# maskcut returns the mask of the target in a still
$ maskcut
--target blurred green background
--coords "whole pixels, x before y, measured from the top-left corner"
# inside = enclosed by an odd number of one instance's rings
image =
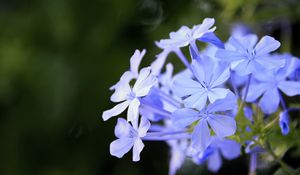
[[[118,159],[109,155],[109,143],[115,139],[113,132],[116,119],[112,119],[107,122],[103,122],[101,117],[102,111],[110,108],[114,105],[108,100],[112,92],[107,89],[117,81],[122,73],[129,68],[129,59],[135,49],[148,49],[143,64],[149,64],[160,51],[154,46],[154,41],[168,37],[168,33],[177,29],[182,25],[192,26],[201,22],[206,17],[216,17],[217,35],[225,41],[230,33],[231,26],[237,22],[243,22],[258,34],[270,34],[282,41],[282,51],[291,51],[296,55],[300,56],[299,28],[300,12],[300,2],[296,0],[277,1],[267,0],[155,0],[2,0],[0,4],[0,159],[0,175],[98,175],[102,174],[125,175],[145,174],[150,175],[168,174],[168,154],[167,146],[163,143],[147,143],[141,156],[142,160],[138,163],[131,162],[131,152],[122,159]],[[247,159],[243,157],[231,162],[227,162],[218,174],[225,174],[229,172],[243,174],[247,173]],[[183,169],[181,173],[196,174],[203,170],[193,166]]]

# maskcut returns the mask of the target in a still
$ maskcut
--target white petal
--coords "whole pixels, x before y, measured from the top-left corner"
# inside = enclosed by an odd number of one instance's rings
[[[121,103],[116,105],[116,106],[109,110],[104,111],[102,115],[103,120],[105,121],[111,118],[111,117],[116,116],[120,114],[128,107],[129,103],[128,101],[125,101]]]

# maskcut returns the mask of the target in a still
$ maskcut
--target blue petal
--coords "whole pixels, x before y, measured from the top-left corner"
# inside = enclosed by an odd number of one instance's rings
[[[117,125],[116,124],[114,132],[116,137],[121,138],[128,137],[129,139],[130,135],[130,132],[133,128],[131,126],[126,120],[122,118],[118,118]]]
[[[208,91],[208,97],[210,102],[213,103],[217,100],[219,99],[223,99],[228,95],[226,94],[230,93],[230,90],[222,88],[214,88]]]
[[[140,63],[146,52],[146,51],[144,48],[141,53],[137,48],[134,53],[130,59],[130,68],[131,72],[135,73],[133,74],[138,74],[138,71]]]
[[[196,149],[196,150],[200,152],[204,152],[206,148],[210,145],[211,141],[211,137],[209,128],[206,120],[204,119],[202,119],[195,127],[193,132],[192,135],[192,139],[191,137],[192,143],[192,147]]]
[[[230,76],[230,73],[229,68],[225,68],[227,69],[222,70],[223,71],[219,73],[215,73],[221,70],[215,70],[214,71],[213,78],[211,83],[211,87],[215,87],[220,85],[224,83]]]
[[[227,98],[217,100],[213,103],[212,103],[207,106],[207,110],[209,113],[218,112],[226,111],[235,109],[236,107],[237,109],[237,100],[235,95],[231,92],[232,93],[227,93],[229,94],[225,97]]]
[[[194,122],[199,119],[199,112],[196,111],[192,109],[187,108],[183,108],[183,109],[176,110],[176,111],[172,113],[172,123],[176,126],[182,128],[188,126]]]
[[[272,87],[272,85],[268,83],[255,83],[251,82],[249,88],[246,100],[248,102],[253,102],[259,98],[263,93]]]
[[[133,155],[132,160],[135,162],[140,160],[140,154],[144,147],[144,145],[141,139],[139,138],[137,138],[134,143],[133,148]]]
[[[264,113],[269,114],[276,112],[278,108],[280,100],[279,95],[278,89],[273,87],[266,91],[262,97],[259,102],[259,105]]]
[[[109,119],[114,116],[116,116],[120,114],[128,107],[129,103],[128,101],[125,101],[121,103],[116,105],[116,106],[111,109],[104,111],[102,115],[103,120],[105,121]]]
[[[208,159],[208,163],[207,165],[209,170],[213,172],[217,172],[221,167],[222,163],[222,159],[219,152],[217,151],[215,151]]]
[[[279,48],[280,46],[280,42],[279,42],[272,37],[268,36],[264,36],[258,43],[255,48],[257,56],[259,56],[267,54]]]
[[[280,90],[284,92],[286,95],[291,96],[299,95],[300,93],[300,82],[294,81],[282,81],[280,82],[279,82],[278,86]]]
[[[213,114],[215,115],[210,115],[208,118],[208,122],[215,133],[219,138],[221,138],[232,135],[235,133],[236,129],[236,123],[234,119],[234,118],[228,116],[217,114]]]
[[[137,129],[138,123],[139,111],[140,101],[136,98],[134,98],[130,103],[128,108],[127,115],[127,120],[132,122],[133,127],[137,130],[138,128]]]
[[[110,154],[119,158],[123,157],[123,155],[127,153],[133,146],[134,143],[134,139],[130,138],[120,138],[122,139],[118,139],[114,141],[110,144]]]
[[[221,49],[220,49],[216,51],[215,57],[219,58],[222,61],[230,62],[239,60],[243,60],[247,58],[242,54],[238,52],[229,50]]]
[[[149,129],[151,125],[151,124],[147,119],[146,117],[141,117],[141,119],[138,130],[138,136],[140,137],[144,137]]]
[[[219,146],[219,148],[222,154],[226,159],[231,160],[238,157],[239,155],[240,157],[241,151],[241,145],[235,141],[231,140],[224,140],[224,142],[223,140]]]
[[[195,108],[199,109],[197,110],[202,110],[205,106],[207,102],[207,92],[204,90],[202,90],[192,95],[184,100],[184,103],[186,107]]]
[[[147,95],[150,90],[157,82],[157,78],[152,74],[151,73],[151,68],[149,67],[145,68],[143,68],[140,72],[140,73],[134,85],[132,90],[135,94],[137,97],[141,97]]]
[[[283,135],[287,135],[288,134],[290,130],[289,125],[289,116],[287,111],[283,111],[285,112],[281,112],[280,115],[279,121],[279,125],[281,129],[281,131]]]
[[[204,34],[199,38],[197,39],[203,42],[211,43],[212,44],[220,48],[224,49],[224,45],[222,41],[212,32],[208,32]]]
[[[180,75],[179,75],[175,77],[172,87],[172,89],[177,96],[182,97],[196,93],[200,91],[203,89],[199,82],[193,80],[187,77]]]

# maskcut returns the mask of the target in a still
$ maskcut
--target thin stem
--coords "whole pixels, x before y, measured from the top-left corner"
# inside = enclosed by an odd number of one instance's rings
[[[293,175],[293,173],[289,166],[278,157],[272,149],[269,142],[266,142],[266,148],[268,151],[272,156],[280,165],[281,167],[287,174],[292,175]]]
[[[140,98],[141,106],[146,109],[147,109],[152,112],[163,116],[169,118],[171,117],[172,113],[161,108],[154,106],[153,105],[146,102],[145,100],[141,99]]]
[[[248,79],[245,92],[240,106],[239,109],[240,110],[242,110],[243,107],[247,97],[249,89],[250,83],[251,82],[252,74],[249,74],[248,77]]]
[[[249,171],[249,175],[256,175],[257,160],[257,153],[252,153],[250,156],[250,162]]]
[[[146,136],[141,139],[147,141],[159,141],[174,140],[185,139],[189,139],[191,136],[191,134],[186,133],[183,133],[179,134],[172,135],[158,136],[150,136],[146,135]]]
[[[180,49],[176,49],[175,52],[179,58],[183,63],[186,67],[190,69],[190,64],[185,56]]]

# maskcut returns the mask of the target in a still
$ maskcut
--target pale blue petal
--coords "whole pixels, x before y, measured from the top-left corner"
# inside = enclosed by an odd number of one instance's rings
[[[149,129],[151,125],[151,124],[147,118],[145,117],[141,117],[141,119],[138,130],[139,137],[144,137]]]
[[[206,81],[205,76],[205,75],[207,72],[206,73],[205,69],[206,71],[205,66],[201,61],[201,59],[195,60],[194,58],[192,61],[191,67],[193,74],[197,79],[200,82],[204,82]]]
[[[103,120],[105,121],[111,118],[111,117],[116,116],[120,114],[128,107],[129,103],[128,101],[125,101],[121,103],[116,105],[116,106],[109,110],[104,111],[102,115]]]
[[[280,59],[276,57],[268,56],[260,56],[262,57],[257,57],[255,60],[255,62],[259,63],[263,68],[271,70],[272,69],[277,69],[285,66],[285,64],[286,60],[284,59]]]
[[[213,76],[213,81],[211,83],[211,87],[215,87],[220,85],[224,83],[226,81],[227,81],[230,76],[230,73],[229,68],[227,68],[220,74],[218,74],[214,73]]]
[[[210,145],[211,141],[211,137],[209,128],[206,120],[205,119],[201,119],[197,125],[196,125],[192,134],[192,147],[195,149],[200,152],[204,152],[206,148]]]
[[[264,36],[258,43],[255,48],[256,54],[258,56],[264,55],[269,53],[279,48],[280,46],[280,42],[279,42],[272,37],[268,36]]]
[[[238,52],[229,50],[221,49],[220,49],[216,51],[215,57],[220,59],[222,61],[230,62],[239,60],[243,60],[247,59],[244,55]]]
[[[210,115],[207,120],[209,124],[215,133],[219,138],[224,138],[222,137],[230,136],[234,134],[236,130],[236,123],[234,119],[234,118],[228,116],[217,114],[213,114],[215,115]]]
[[[133,92],[135,93],[137,97],[141,97],[147,95],[150,90],[157,82],[157,78],[153,75],[151,74],[150,67],[146,68],[143,68],[140,72],[139,77],[138,77],[136,82],[133,88]]]
[[[274,87],[267,90],[262,97],[259,102],[259,105],[264,113],[269,114],[276,112],[278,108],[280,100],[279,95],[279,93],[276,87]]]
[[[278,86],[280,90],[284,92],[286,95],[291,96],[299,95],[300,93],[300,82],[296,81],[282,81],[280,82],[279,82]]]
[[[128,138],[130,137],[130,133],[133,128],[132,127],[126,120],[122,118],[118,118],[117,125],[116,124],[114,132],[116,137],[121,138],[128,137]]]
[[[197,108],[199,110],[203,109],[205,106],[207,102],[207,92],[205,90],[201,90],[200,88],[200,91],[194,94],[193,94],[189,97],[185,99],[184,98],[184,103],[186,107],[195,108]]]
[[[231,92],[232,93],[227,93],[229,94],[225,97],[227,98],[217,100],[207,106],[207,109],[206,109],[209,113],[218,112],[226,111],[235,109],[237,106],[237,100],[235,95]]]
[[[130,68],[131,72],[135,73],[133,74],[138,74],[138,71],[140,63],[146,52],[146,51],[144,48],[141,53],[139,50],[135,50],[135,51],[131,58],[130,59]]]
[[[110,154],[119,158],[122,158],[124,155],[125,154],[133,147],[134,141],[132,138],[120,138],[122,139],[118,139],[114,141],[110,144]]]
[[[217,100],[220,99],[224,99],[230,91],[230,90],[222,88],[214,88],[208,91],[208,97],[210,102],[213,103]]]
[[[173,112],[172,115],[172,123],[177,127],[183,128],[190,125],[191,124],[199,119],[199,112],[198,112],[195,110],[187,108],[182,108],[184,109],[179,109]]]
[[[157,57],[155,61],[151,63],[151,68],[152,72],[154,75],[158,75],[160,74],[163,67],[167,58],[169,51],[168,53],[165,49],[163,52],[156,56]]]
[[[200,83],[191,79],[190,78],[179,75],[180,76],[176,76],[176,78],[174,80],[172,87],[172,89],[175,94],[176,95],[180,97],[185,97],[185,96],[193,94],[198,92],[202,90],[200,89],[204,89],[203,88],[200,84]]]
[[[222,154],[226,159],[231,160],[240,156],[241,152],[241,145],[235,141],[231,140],[225,140],[223,141],[218,145],[220,150]]]
[[[259,98],[264,92],[272,87],[272,85],[268,83],[250,83],[249,89],[247,95],[246,101],[249,102],[253,102]]]
[[[212,32],[208,32],[204,34],[199,38],[197,39],[203,42],[210,43],[218,47],[223,49],[224,47],[224,45],[222,41]]]
[[[120,82],[116,84],[115,88],[115,92],[112,94],[111,98],[110,98],[112,102],[119,102],[123,101],[127,99],[129,94],[131,93],[131,89],[129,84],[127,83],[129,82],[124,82],[120,81]]]
[[[144,147],[144,145],[141,139],[139,138],[137,138],[134,143],[133,148],[133,155],[132,160],[135,162],[140,160],[140,154]]]
[[[215,151],[208,159],[207,165],[209,170],[215,173],[221,168],[222,163],[222,159],[219,152],[217,151]]]
[[[132,100],[129,105],[127,113],[127,120],[132,122],[133,127],[137,130],[138,124],[139,111],[140,101],[136,98]]]

